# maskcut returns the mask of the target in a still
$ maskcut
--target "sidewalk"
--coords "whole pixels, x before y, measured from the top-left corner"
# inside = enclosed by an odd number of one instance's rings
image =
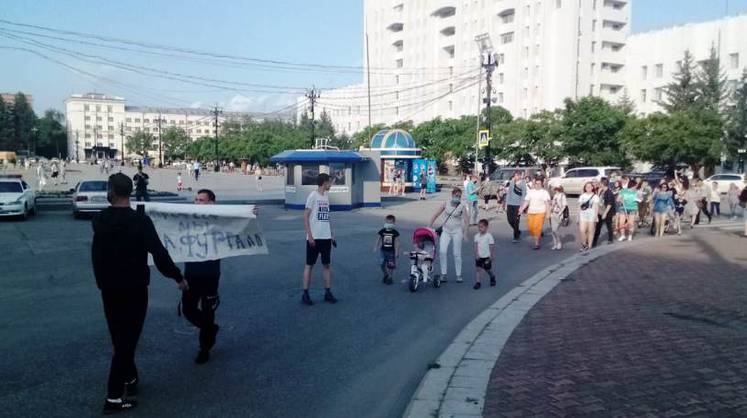
[[[747,241],[732,234],[706,230],[679,238],[651,241],[612,252],[582,267],[562,281],[533,307],[514,330],[501,352],[490,376],[483,412],[487,417],[564,416],[639,416],[662,417],[685,416],[747,416],[747,310],[744,302],[747,297]]]

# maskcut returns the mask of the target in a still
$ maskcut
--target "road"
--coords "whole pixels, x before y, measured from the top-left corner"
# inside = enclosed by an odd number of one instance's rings
[[[339,246],[333,254],[334,290],[341,303],[334,305],[321,303],[321,281],[317,270],[312,296],[319,302],[311,308],[300,304],[300,276],[304,259],[304,239],[300,212],[267,206],[260,213],[271,256],[226,259],[222,263],[221,302],[217,317],[222,329],[210,363],[200,367],[193,363],[197,342],[195,330],[175,314],[178,296],[175,284],[154,271],[150,291],[150,307],[137,358],[142,380],[139,408],[127,416],[322,417],[400,417],[428,366],[472,318],[531,274],[572,254],[575,244],[562,252],[530,250],[529,241],[512,245],[503,214],[491,227],[498,241],[496,266],[498,287],[473,290],[470,283],[474,273],[471,244],[464,247],[465,284],[447,283],[440,289],[427,288],[412,295],[404,284],[383,286],[372,245],[386,213],[396,214],[405,249],[414,228],[423,224],[446,197],[445,193],[432,200],[389,203],[386,208],[332,214]],[[0,250],[5,266],[0,276],[4,291],[0,295],[0,416],[45,416],[78,417],[98,414],[102,405],[111,349],[98,292],[95,286],[90,265],[90,221],[75,221],[65,212],[42,212],[28,222],[0,221]],[[399,259],[398,279],[405,279],[408,259]],[[567,241],[574,241],[574,225],[564,230]]]

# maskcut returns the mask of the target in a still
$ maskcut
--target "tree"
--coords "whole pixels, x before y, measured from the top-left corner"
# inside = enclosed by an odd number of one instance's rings
[[[569,159],[571,164],[594,165],[604,165],[627,166],[626,156],[620,148],[619,135],[629,119],[623,110],[610,104],[599,97],[587,96],[576,102],[570,99],[566,99],[562,115],[563,152]]]
[[[564,156],[563,149],[560,142],[563,132],[561,116],[558,112],[543,111],[534,115],[529,119],[516,119],[500,126],[497,135],[496,147],[499,151],[498,157],[507,161],[512,165],[533,165],[542,163],[555,166]]]
[[[11,113],[11,109],[0,96],[0,150],[14,150],[18,149],[14,145],[13,129]]]
[[[490,111],[490,118],[491,126],[488,128],[492,131],[496,131],[501,125],[509,123],[513,120],[511,113],[506,109],[500,106],[491,106]],[[481,126],[486,126],[488,111],[487,113],[487,108],[483,108],[480,114],[481,120]]]
[[[701,166],[715,164],[720,160],[721,146],[720,142],[722,126],[721,118],[715,111],[707,110],[698,112],[693,111],[687,112],[680,111],[669,114],[657,112],[643,119],[631,120],[620,135],[624,149],[639,159],[652,162],[659,165],[671,167],[679,163],[685,163],[690,165],[696,173]]]
[[[315,138],[324,138],[331,139],[335,137],[335,131],[334,126],[331,119],[329,115],[326,111],[323,111],[320,116],[318,121],[316,121],[315,132]]]
[[[723,109],[723,105],[729,94],[727,84],[727,78],[721,68],[717,50],[712,46],[709,58],[701,63],[700,67],[696,74],[696,83],[697,99],[696,103],[700,106],[713,111],[719,112]]]
[[[155,140],[154,136],[152,134],[141,131],[137,131],[136,133],[128,137],[126,141],[126,147],[130,152],[134,152],[141,156],[146,156],[147,150],[152,147]]]
[[[352,136],[351,141],[351,149],[357,149],[361,147],[370,147],[370,140],[375,133],[386,128],[385,124],[377,124],[370,127],[366,126],[363,130],[357,132]]]
[[[635,110],[636,110],[634,101],[630,97],[626,88],[623,92],[623,94],[620,98],[616,104],[616,106],[622,110],[625,114],[630,115],[634,114]]]
[[[15,96],[11,111],[13,135],[13,142],[11,146],[14,150],[18,150],[22,149],[31,148],[32,134],[32,129],[35,125],[36,120],[36,116],[25,95],[19,92]]]
[[[737,155],[738,150],[747,148],[747,69],[744,70],[741,78],[732,94],[731,100],[732,104],[727,113],[725,146],[731,155]],[[745,158],[747,154],[740,157]]]
[[[692,56],[687,49],[685,52],[678,71],[673,76],[673,81],[663,88],[664,97],[659,103],[668,113],[680,111],[690,111],[696,103],[699,95],[698,86],[693,67],[694,61]]]
[[[63,158],[67,156],[67,140],[68,142],[67,131],[63,125],[64,115],[60,112],[53,109],[48,109],[42,118],[36,120],[36,129],[37,127],[35,152],[38,155],[50,158],[55,157],[61,157]]]
[[[163,146],[164,156],[165,161],[172,161],[175,159],[180,159],[185,158],[188,144],[191,142],[190,138],[185,131],[181,128],[170,126],[162,133],[161,138]]]

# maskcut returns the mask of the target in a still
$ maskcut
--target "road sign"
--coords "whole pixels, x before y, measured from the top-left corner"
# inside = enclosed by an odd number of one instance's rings
[[[738,153],[741,154],[747,153],[747,149],[738,149]]]
[[[478,144],[480,148],[484,148],[488,146],[491,139],[489,130],[481,130],[479,131],[478,140]]]

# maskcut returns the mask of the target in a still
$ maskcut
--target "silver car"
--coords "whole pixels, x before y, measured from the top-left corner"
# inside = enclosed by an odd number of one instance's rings
[[[80,181],[72,191],[73,193],[73,215],[76,219],[81,218],[83,214],[95,213],[107,208],[110,204],[107,199],[107,181],[103,180],[92,180],[88,181]]]

